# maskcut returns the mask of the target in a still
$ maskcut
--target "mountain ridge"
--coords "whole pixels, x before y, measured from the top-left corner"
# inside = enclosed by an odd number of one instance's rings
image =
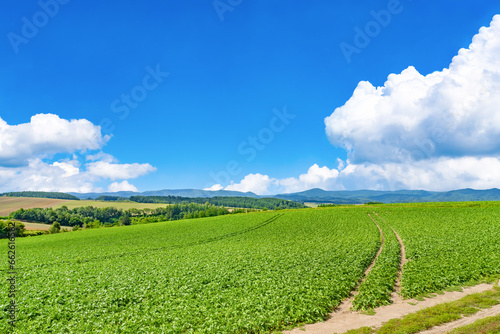
[[[477,190],[469,188],[438,192],[439,191],[415,190],[398,190],[392,191],[360,189],[362,190],[344,190],[328,191],[318,188],[314,188],[300,192],[260,196],[252,192],[243,192],[224,190],[215,191],[196,189],[167,189],[151,191],[137,192],[124,191],[120,192],[86,193],[78,193],[72,192],[68,193],[81,199],[94,198],[105,195],[112,196],[127,197],[139,195],[144,196],[168,196],[195,197],[237,196],[259,198],[269,197],[290,200],[304,203],[305,202],[344,204],[360,204],[370,202],[395,203],[429,202],[460,201],[500,201],[500,189],[495,188],[482,190]]]

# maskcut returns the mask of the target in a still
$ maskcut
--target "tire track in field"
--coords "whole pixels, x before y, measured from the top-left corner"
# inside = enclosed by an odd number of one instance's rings
[[[402,297],[400,295],[402,287],[401,283],[402,277],[402,272],[404,264],[407,262],[404,243],[403,242],[401,238],[392,226],[385,221],[384,219],[380,217],[378,213],[375,213],[375,215],[391,228],[395,235],[400,245],[401,249],[401,258],[400,262],[398,275],[395,284],[395,290],[392,295],[391,298],[393,302],[393,303],[399,300],[402,300]]]
[[[285,214],[279,213],[254,226],[238,231],[211,238],[205,240],[201,240],[185,244],[179,245],[167,246],[148,249],[144,249],[123,253],[99,256],[86,259],[69,261],[62,261],[45,264],[43,264],[27,267],[16,268],[17,271],[28,270],[36,268],[41,268],[54,266],[62,264],[80,264],[95,261],[105,260],[124,257],[127,256],[139,254],[143,254],[145,251],[149,252],[163,250],[170,250],[190,247],[214,242],[230,238],[257,230],[266,226],[277,220],[279,218]],[[7,272],[7,269],[0,269],[0,272]]]
[[[374,266],[376,261],[383,249],[385,242],[384,235],[381,228],[377,222],[373,218],[369,213],[368,215],[370,218],[377,227],[379,231],[381,240],[381,245],[373,260],[364,272],[362,278],[354,289],[349,297],[341,302],[335,311],[335,312],[330,315],[332,316],[335,314],[352,312],[351,309],[353,306],[352,302],[353,300],[359,292],[359,288],[362,283],[366,280],[367,276]]]

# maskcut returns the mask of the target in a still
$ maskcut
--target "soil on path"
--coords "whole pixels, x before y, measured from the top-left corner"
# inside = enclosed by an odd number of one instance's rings
[[[374,315],[369,315],[351,310],[353,298],[357,293],[360,284],[365,280],[366,276],[372,268],[382,249],[384,244],[384,239],[382,231],[380,227],[373,217],[369,213],[369,216],[379,229],[382,240],[382,244],[376,256],[371,264],[365,272],[363,278],[349,298],[343,301],[335,311],[331,313],[329,319],[320,323],[310,324],[282,333],[299,334],[322,334],[343,333],[352,329],[357,329],[365,326],[372,327],[379,327],[384,323],[395,318],[400,318],[406,315],[428,307],[443,303],[454,301],[473,293],[482,292],[493,288],[493,284],[480,284],[472,287],[464,288],[463,291],[446,292],[440,295],[420,301],[413,299],[404,300],[399,294],[401,290],[401,281],[402,269],[407,260],[405,252],[405,248],[401,238],[393,228],[375,212],[375,215],[391,228],[395,234],[401,247],[401,257],[400,268],[395,286],[395,290],[391,296],[392,304],[377,308]],[[430,334],[433,333],[446,333],[452,329],[467,324],[472,323],[479,319],[500,313],[497,310],[500,306],[496,306],[490,309],[479,311],[475,316],[467,317],[422,333]]]
[[[336,311],[331,314],[329,319],[324,322],[306,325],[304,327],[305,330],[297,328],[282,333],[299,334],[322,334],[343,333],[349,330],[360,328],[365,326],[374,327],[379,327],[384,323],[395,318],[399,318],[422,309],[443,303],[454,301],[473,293],[483,292],[493,288],[493,284],[480,284],[472,287],[464,288],[462,292],[446,292],[442,295],[420,301],[412,299],[397,301],[393,304],[376,308],[376,315],[368,315],[353,311],[345,312]],[[471,316],[460,320],[469,320],[473,319]],[[488,315],[481,315],[482,318]],[[463,325],[461,324],[456,327]]]

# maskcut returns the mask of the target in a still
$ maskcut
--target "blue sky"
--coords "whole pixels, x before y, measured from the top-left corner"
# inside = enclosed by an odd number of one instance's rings
[[[0,117],[5,124],[4,143],[0,148],[0,191],[25,189],[72,191],[183,188],[223,188],[264,193],[301,190],[315,186],[327,189],[384,188],[428,188],[445,189],[460,185],[484,188],[498,186],[496,173],[489,180],[470,181],[468,173],[461,172],[462,183],[406,182],[380,178],[380,172],[372,183],[366,173],[355,179],[331,182],[352,161],[380,166],[387,163],[359,153],[366,150],[375,152],[382,142],[391,141],[391,132],[382,140],[365,139],[374,147],[361,147],[355,139],[339,136],[339,128],[327,135],[324,120],[350,99],[359,82],[368,80],[374,87],[383,86],[391,73],[400,74],[411,65],[423,76],[448,67],[461,48],[467,48],[482,26],[488,27],[494,15],[500,13],[500,3],[492,1],[317,1],[294,3],[287,1],[162,1],[122,2],[43,0],[26,2],[5,2],[0,15]],[[25,150],[10,147],[6,143],[13,126],[30,123],[31,116],[52,114],[61,119],[46,117],[38,126],[51,130],[52,123],[73,124],[71,139],[62,134],[51,141],[32,139],[30,143],[19,133],[14,137]],[[434,151],[430,159],[467,157],[497,159],[497,139],[489,152],[480,154],[465,152],[449,155],[450,145]],[[360,43],[356,40],[357,28],[372,35]],[[358,50],[347,57],[341,46],[348,45]],[[257,137],[259,151],[251,148],[249,137]],[[275,120],[277,113],[294,115],[285,120]],[[88,120],[89,124],[66,123],[62,120]],[[82,144],[85,140],[91,134],[99,136],[90,144]],[[20,177],[31,182],[12,182]],[[99,125],[101,134],[94,133]]]

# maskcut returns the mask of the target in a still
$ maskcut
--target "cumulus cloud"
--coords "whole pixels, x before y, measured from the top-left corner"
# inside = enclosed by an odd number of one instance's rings
[[[500,15],[495,15],[489,27],[482,27],[474,37],[468,49],[460,49],[448,68],[424,76],[411,66],[399,74],[390,74],[383,87],[374,87],[370,82],[360,82],[349,100],[325,119],[326,132],[331,143],[347,149],[349,163],[340,174],[338,180],[344,187],[367,188],[402,188],[444,190],[467,187],[484,188],[500,187],[500,63],[497,58],[500,53]]]
[[[225,189],[251,189],[260,194],[272,192],[295,192],[317,187],[327,190],[358,189],[391,190],[400,189],[423,189],[440,191],[469,187],[479,189],[500,187],[500,67],[500,15],[495,15],[489,27],[482,27],[468,48],[459,50],[448,68],[423,76],[412,65],[399,74],[390,74],[382,87],[375,87],[369,82],[364,81],[359,83],[350,99],[325,119],[326,133],[332,144],[346,149],[349,157],[346,161],[338,160],[338,169],[313,164],[306,173],[295,177],[275,179],[267,175],[249,174],[238,184],[233,183]]]
[[[52,164],[45,162],[40,159],[33,159],[29,161],[28,166],[24,166],[12,168],[0,167],[0,192],[29,190],[44,191],[81,192],[89,192],[103,190],[94,186],[93,181],[86,173],[80,173],[77,161],[56,162]]]
[[[71,153],[77,151],[95,150],[100,148],[109,140],[109,136],[102,136],[100,127],[93,124],[89,121],[84,119],[74,120],[65,120],[54,114],[38,114],[31,117],[30,122],[17,125],[10,125],[0,118],[0,166],[27,166],[29,160],[35,158],[40,158],[59,153]]]
[[[330,169],[326,166],[320,167],[316,164],[315,164],[309,168],[306,174],[301,174],[298,178],[294,178],[294,177],[282,179],[277,181],[277,184],[281,186],[281,190],[284,192],[297,192],[313,188],[336,189],[337,185],[337,180],[339,175],[339,171],[335,169]]]
[[[126,181],[149,173],[157,169],[149,164],[121,164],[111,155],[100,150],[111,137],[101,136],[101,128],[84,119],[76,120],[65,120],[54,114],[39,114],[32,117],[30,122],[17,125],[9,125],[0,117],[0,192],[26,190],[77,192],[96,192],[104,190],[95,183],[118,180],[125,180],[119,183],[115,182],[110,185],[108,189],[125,190],[138,190]],[[49,162],[56,154],[73,155],[70,158]],[[75,153],[81,153],[82,163]]]
[[[137,192],[138,190],[135,186],[126,181],[127,180],[120,182],[114,182],[109,185],[108,190],[110,192],[129,191]]]
[[[224,188],[228,190],[244,192],[252,192],[261,195],[269,194],[270,192],[269,186],[276,184],[276,180],[268,176],[257,173],[258,174],[249,174],[246,176],[238,183],[231,182],[231,184]]]
[[[449,68],[424,76],[411,66],[399,74],[390,74],[383,87],[375,87],[369,82],[360,82],[349,100],[325,119],[327,135],[332,144],[345,148],[352,163],[372,163],[414,161],[446,156],[451,158],[469,156],[481,157],[497,155],[500,151],[500,63],[497,58],[500,53],[500,15],[496,15],[488,28],[483,27],[473,39],[468,49],[461,49],[451,62]]]
[[[147,174],[156,170],[156,168],[147,163],[143,164],[136,163],[130,164],[120,164],[112,163],[105,161],[95,161],[87,164],[87,172],[92,175],[99,177],[113,180],[122,179],[132,179]]]

